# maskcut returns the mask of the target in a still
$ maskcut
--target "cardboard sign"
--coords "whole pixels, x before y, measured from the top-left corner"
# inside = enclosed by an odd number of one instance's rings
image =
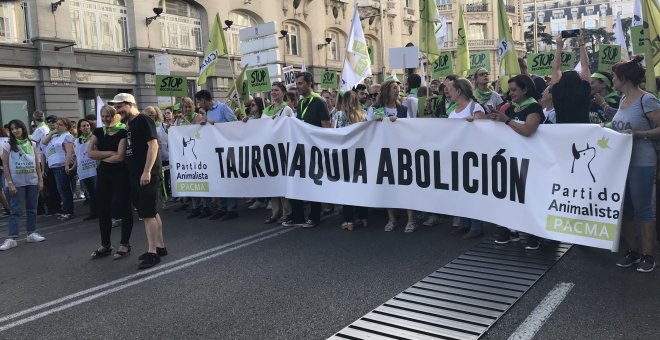
[[[598,68],[601,70],[611,70],[612,66],[621,60],[621,45],[609,45],[603,44],[599,46]]]
[[[633,52],[633,54],[641,54],[645,53],[644,46],[643,25],[638,25],[640,26],[634,26],[630,28],[631,32],[631,38],[630,38],[632,46]]]
[[[451,52],[443,52],[432,64],[432,78],[435,79],[446,76],[453,73],[453,58]]]
[[[577,56],[575,52],[562,52],[561,56],[562,58],[561,62],[560,63],[560,70],[563,71],[572,70],[574,69],[577,62]]]
[[[321,82],[321,86],[320,84],[321,89],[335,89],[337,86],[337,72],[335,71],[326,71],[322,73]]]
[[[552,70],[552,62],[554,59],[554,52],[546,52],[544,53],[531,53],[527,54],[527,60],[528,70],[530,74],[541,76],[546,76],[551,74]]]
[[[287,90],[290,86],[295,85],[296,78],[295,77],[295,72],[293,66],[289,66],[282,68],[282,71],[285,88],[286,86]]]
[[[486,70],[490,70],[490,56],[488,50],[483,52],[478,52],[470,55],[470,69],[469,74],[473,74],[478,68],[485,68]]]
[[[183,76],[156,75],[156,95],[166,97],[184,97],[188,95],[187,82],[187,78]]]
[[[261,68],[253,69],[247,71],[247,75],[249,86],[250,93],[263,92],[269,92],[271,89],[271,83],[268,69],[266,66]]]
[[[394,69],[417,68],[419,64],[419,46],[409,46],[411,47],[393,48],[389,48],[389,68]]]

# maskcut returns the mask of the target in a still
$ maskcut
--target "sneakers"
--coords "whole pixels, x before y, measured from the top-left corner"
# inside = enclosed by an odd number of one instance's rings
[[[111,219],[112,228],[116,228],[121,226],[122,222],[122,219],[113,219],[115,218]]]
[[[248,209],[253,210],[266,208],[266,204],[260,201],[256,200],[255,200],[253,204],[248,207]]]
[[[525,250],[537,250],[540,248],[541,242],[540,244],[540,240],[538,237],[532,236],[530,235],[527,241],[525,246]]]
[[[73,218],[73,214],[63,214],[58,217],[58,219],[61,221],[67,221],[72,219]]]
[[[310,219],[309,219],[301,226],[304,228],[313,228],[317,226],[318,226],[319,223],[314,221]]]
[[[157,247],[156,250],[156,252],[159,257],[163,257],[168,255],[168,253],[167,248],[163,248]],[[149,253],[147,252],[145,252],[138,257],[138,260],[143,260],[147,257]]]
[[[26,237],[27,242],[34,243],[41,242],[45,240],[45,237],[44,237],[39,234],[35,232],[34,232],[30,234]]]
[[[152,267],[156,265],[160,262],[160,257],[155,253],[146,253],[142,261],[139,263],[138,268],[140,270],[147,269]]]
[[[496,234],[494,242],[498,244],[507,244],[511,242],[516,242],[520,240],[520,237],[518,232],[512,232],[508,230],[505,232]]]
[[[395,228],[395,222],[390,220],[385,226],[384,229],[384,231],[389,232],[393,231]]]
[[[0,244],[0,251],[4,251],[8,250],[17,246],[18,244],[14,239],[10,238],[9,238],[5,240],[1,246]]]
[[[301,227],[306,223],[297,223],[293,220],[291,219],[289,219],[285,221],[280,224],[285,227]]]
[[[414,232],[417,228],[417,226],[416,222],[408,222],[404,230],[405,233],[410,233]]]
[[[192,210],[187,217],[188,219],[197,218],[201,213],[201,209],[197,208],[196,208]]]
[[[639,272],[649,272],[653,271],[656,265],[653,256],[649,255],[642,255],[636,269]]]
[[[431,214],[422,224],[425,226],[433,226],[438,224],[441,222],[439,217],[437,215],[433,214]]]
[[[616,265],[620,267],[626,268],[631,266],[640,262],[641,258],[637,252],[635,251],[628,250],[626,254],[623,258],[616,262]]]

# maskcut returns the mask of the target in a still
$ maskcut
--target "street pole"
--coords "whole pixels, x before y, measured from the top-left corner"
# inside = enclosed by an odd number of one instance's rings
[[[534,38],[533,36],[534,48],[534,53],[538,53],[538,43],[537,39],[538,34],[537,29],[538,24],[537,11],[537,2],[538,1],[534,0],[534,12],[533,19],[534,17],[533,26],[533,32]]]
[[[384,45],[384,30],[385,28],[384,21],[387,15],[386,16],[384,5],[384,0],[379,0],[380,4],[380,22],[381,26],[380,33],[380,44],[381,49],[380,58],[381,74],[379,82],[383,82],[385,78],[385,67],[384,60],[385,62],[384,54],[385,50]]]

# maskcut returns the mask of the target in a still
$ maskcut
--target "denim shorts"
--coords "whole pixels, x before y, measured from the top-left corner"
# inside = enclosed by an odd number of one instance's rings
[[[642,223],[655,223],[656,219],[655,210],[655,191],[656,167],[652,166],[636,167],[630,166],[626,182],[625,195],[623,210],[623,221],[634,221]]]

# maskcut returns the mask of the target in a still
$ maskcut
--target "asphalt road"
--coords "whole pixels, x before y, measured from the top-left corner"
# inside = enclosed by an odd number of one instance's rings
[[[402,222],[392,234],[381,231],[385,221],[383,212],[373,212],[370,227],[352,232],[340,231],[341,216],[329,216],[316,228],[310,230],[282,228],[261,223],[269,212],[242,210],[240,218],[229,222],[186,219],[182,213],[163,212],[166,245],[170,253],[157,267],[147,271],[137,271],[137,256],[147,248],[142,223],[137,220],[132,239],[133,253],[125,259],[114,261],[110,258],[91,260],[88,255],[98,246],[100,238],[96,221],[82,222],[79,218],[63,224],[51,217],[38,217],[39,229],[48,240],[39,244],[19,243],[19,247],[0,253],[0,339],[98,339],[121,338],[150,339],[320,339],[328,337],[466,251],[480,240],[464,241],[448,234],[448,226],[422,227],[412,234],[404,234]],[[484,335],[484,339],[507,339],[557,283],[568,282],[576,285],[537,334],[538,339],[660,339],[660,289],[658,273],[641,274],[613,266],[618,255],[601,250],[575,247],[560,261]],[[6,218],[0,221],[0,235],[6,234]],[[119,230],[113,229],[113,240],[118,244]]]

